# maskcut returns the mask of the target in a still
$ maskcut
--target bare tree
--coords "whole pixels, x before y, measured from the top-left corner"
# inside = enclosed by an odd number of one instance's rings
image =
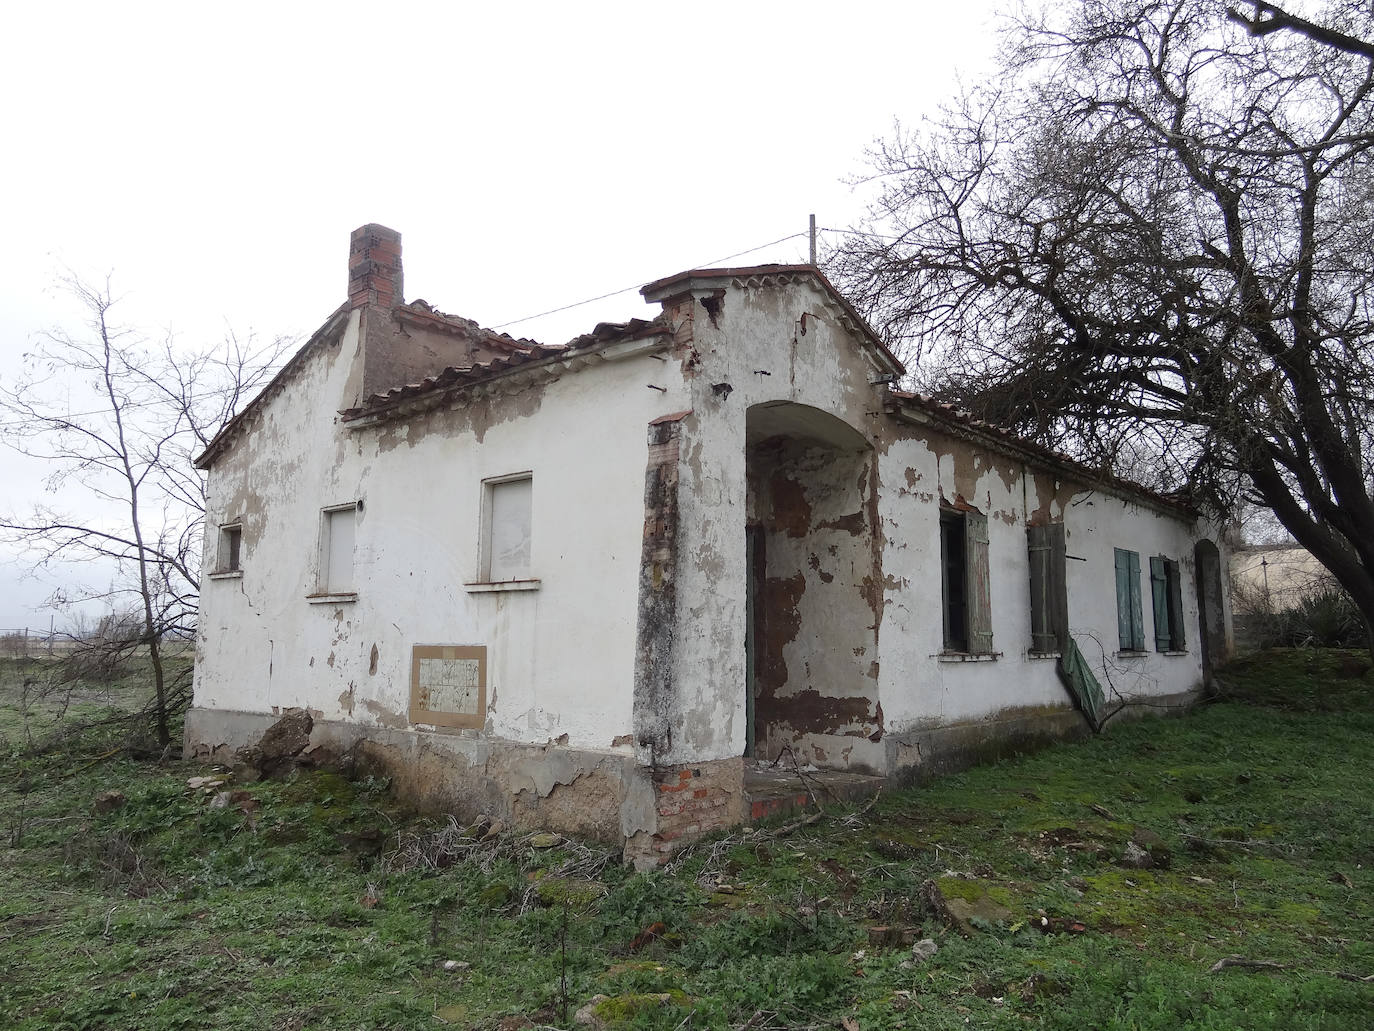
[[[1242,0],[1251,7],[1248,13],[1228,8],[1227,17],[1243,26],[1252,36],[1261,36],[1280,31],[1289,31],[1304,35],[1316,41],[1351,54],[1374,58],[1374,42],[1362,39],[1326,25],[1319,24],[1291,13],[1279,6],[1259,0]]]
[[[926,384],[975,412],[1113,469],[1145,449],[1165,457],[1155,482],[1226,510],[1241,496],[1260,502],[1334,574],[1374,630],[1374,499],[1371,494],[1374,417],[1374,61],[1365,55],[1374,31],[1369,4],[1334,3],[1324,13],[1325,34],[1265,3],[1249,22],[1217,0],[1090,0],[1011,23],[1000,76],[966,93],[925,133],[900,130],[872,155],[879,193],[870,221],[830,258],[829,268],[886,333],[920,361]]]
[[[28,514],[0,514],[0,537],[21,546],[38,563],[97,560],[115,567],[118,580],[104,595],[121,618],[107,621],[102,647],[117,653],[146,649],[153,675],[155,696],[151,709],[160,744],[170,741],[165,641],[193,636],[198,605],[204,482],[190,461],[272,372],[288,342],[279,339],[263,347],[231,336],[224,346],[198,352],[179,349],[170,338],[155,343],[112,320],[115,303],[108,280],[98,288],[72,278],[66,285],[88,315],[81,334],[53,330],[25,356],[25,375],[13,385],[0,385],[0,414],[6,443],[20,453],[50,463],[48,485],[72,500],[71,512],[37,504]]]

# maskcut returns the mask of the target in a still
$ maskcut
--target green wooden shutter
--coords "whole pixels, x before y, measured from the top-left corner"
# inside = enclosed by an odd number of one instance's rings
[[[1027,526],[1030,590],[1030,605],[1032,650],[1036,652],[1048,652],[1056,648],[1057,642],[1052,626],[1050,590],[1050,569],[1052,562],[1052,549],[1049,539],[1049,526],[1042,524]]]
[[[1129,552],[1119,549],[1114,549],[1119,641],[1119,649],[1130,650],[1132,645],[1132,624],[1130,594]]]
[[[1050,599],[1050,625],[1056,640],[1056,647],[1062,652],[1069,642],[1069,633],[1066,564],[1066,526],[1061,522],[1048,525],[1051,550],[1049,595]]]
[[[1063,651],[1067,637],[1066,534],[1063,522],[1027,526],[1030,575],[1032,649],[1037,652]]]
[[[1119,636],[1121,651],[1138,651],[1144,649],[1143,617],[1141,605],[1140,563],[1138,553],[1121,549],[1115,549],[1115,564]]]
[[[1139,553],[1128,552],[1130,560],[1130,598],[1132,605],[1132,650],[1143,651],[1145,647],[1145,640],[1143,628],[1143,615],[1141,597],[1141,570]]]
[[[1151,556],[1149,560],[1153,618],[1154,626],[1155,649],[1160,652],[1171,650],[1172,640],[1170,629],[1170,619],[1168,581],[1166,573],[1166,560],[1160,556]]]
[[[1091,668],[1072,638],[1066,638],[1065,646],[1057,665],[1057,671],[1061,680],[1076,699],[1094,731],[1100,732],[1105,701],[1104,693]]]
[[[1166,560],[1165,566],[1168,594],[1168,607],[1170,622],[1172,650],[1182,651],[1186,649],[1186,637],[1183,610],[1180,566],[1176,560]]]
[[[964,513],[965,523],[967,606],[968,649],[971,653],[986,654],[993,652],[991,619],[988,524],[986,515],[971,510]]]

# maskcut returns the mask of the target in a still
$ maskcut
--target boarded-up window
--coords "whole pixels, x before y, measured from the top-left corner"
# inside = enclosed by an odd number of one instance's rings
[[[354,567],[354,549],[357,505],[351,504],[327,509],[322,514],[320,549],[320,570],[319,591],[329,594],[350,593],[355,592]]]
[[[1066,534],[1063,522],[1027,526],[1030,580],[1032,652],[1049,653],[1064,650],[1067,637]]]
[[[989,655],[992,651],[992,632],[989,577],[988,526],[986,516],[976,511],[957,511],[941,511],[940,520],[943,645],[945,651]]]
[[[1186,647],[1179,562],[1160,556],[1152,556],[1150,560],[1153,613],[1156,651],[1183,651]]]
[[[1139,553],[1121,549],[1114,549],[1119,636],[1119,646],[1122,651],[1141,651],[1145,649],[1141,601]]]
[[[492,583],[530,578],[532,541],[532,478],[526,474],[518,477],[490,480],[485,483],[484,532],[482,555],[482,579]]]

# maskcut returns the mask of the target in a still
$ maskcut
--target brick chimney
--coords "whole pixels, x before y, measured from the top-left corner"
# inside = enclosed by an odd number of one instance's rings
[[[379,224],[368,224],[353,231],[350,242],[348,295],[351,309],[375,307],[388,311],[393,307],[404,303],[400,233]]]

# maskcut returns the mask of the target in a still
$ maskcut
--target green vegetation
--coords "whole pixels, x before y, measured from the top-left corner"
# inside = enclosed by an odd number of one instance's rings
[[[397,806],[382,781],[300,770],[284,780],[189,789],[206,768],[127,759],[105,727],[68,735],[59,749],[35,753],[28,746],[110,701],[96,692],[23,719],[14,664],[0,668],[0,1027],[24,1029],[308,1029],[572,1026],[577,1010],[613,1028],[839,1027],[847,1019],[862,1028],[1369,1028],[1373,1016],[1374,960],[1374,681],[1367,654],[1304,650],[1252,656],[1227,671],[1225,699],[1183,718],[1122,723],[1105,736],[886,796],[868,810],[830,808],[820,822],[780,835],[778,824],[699,844],[666,874],[634,875],[596,847],[511,834],[483,843],[452,822],[418,817]],[[964,919],[967,937],[928,908],[925,881]],[[936,939],[933,958],[913,957],[909,937]],[[1227,956],[1276,965],[1208,969]]]

